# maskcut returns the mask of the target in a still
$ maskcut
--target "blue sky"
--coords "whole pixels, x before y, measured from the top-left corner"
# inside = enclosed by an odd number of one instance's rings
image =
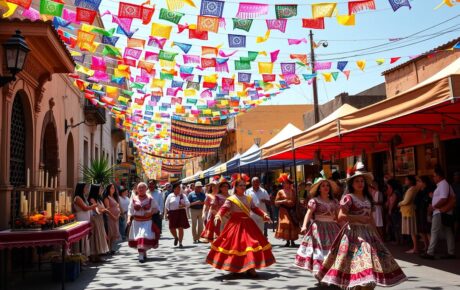
[[[438,32],[454,26],[460,27],[460,5],[451,8],[444,6],[437,10],[433,9],[443,0],[411,0],[412,10],[404,6],[394,13],[387,0],[375,0],[377,11],[363,11],[356,14],[356,26],[341,26],[334,17],[325,20],[326,30],[314,30],[315,40],[328,40],[328,48],[319,47],[316,51],[317,61],[334,58],[333,69],[337,60],[348,60],[347,69],[351,70],[350,80],[346,80],[342,73],[337,80],[326,84],[322,79],[318,80],[319,103],[323,103],[332,99],[341,92],[356,93],[383,82],[382,71],[408,60],[412,56],[422,53],[459,36],[460,29],[440,36]],[[255,0],[246,1],[270,4],[269,14],[261,16],[253,22],[250,32],[234,30],[231,18],[236,16],[239,0],[225,1],[224,16],[226,20],[226,30],[220,28],[218,34],[209,33],[209,41],[189,40],[187,31],[179,35],[174,27],[170,40],[188,43],[194,45],[189,54],[201,54],[201,46],[216,46],[223,43],[223,49],[226,53],[236,50],[228,47],[227,34],[231,33],[247,35],[247,46],[236,54],[232,59],[247,55],[247,51],[265,51],[269,53],[277,49],[281,50],[278,61],[293,61],[288,58],[290,53],[310,53],[310,43],[291,46],[287,45],[287,38],[308,38],[309,29],[301,28],[301,18],[311,18],[311,4],[323,1],[271,0],[267,1]],[[267,31],[265,19],[275,19],[275,4],[298,4],[298,15],[289,20],[285,34],[273,29],[269,40],[259,44],[255,44],[255,37],[263,35]],[[270,100],[265,104],[301,104],[312,103],[312,87],[305,82],[301,85],[295,86]],[[194,0],[198,8],[186,7],[179,12],[186,13],[180,23],[196,23],[201,0]],[[360,52],[345,54],[340,53],[362,49],[385,44],[381,50],[388,49],[388,51],[365,55]],[[99,11],[111,10],[115,15],[118,8],[119,0],[103,0]],[[426,41],[422,38],[390,43],[389,39],[405,37],[421,30],[420,36],[433,35]],[[135,21],[133,28],[140,27],[134,38],[147,38],[150,33],[150,25],[144,26]],[[160,8],[166,7],[165,1],[156,4],[156,10],[152,21],[176,26],[169,22],[158,19]],[[338,6],[338,14],[347,14],[347,1],[340,0]],[[355,61],[361,59],[368,61],[364,73],[357,69]],[[456,18],[431,30],[421,31],[456,16]],[[169,41],[165,46],[165,50],[181,52],[177,47],[172,48]],[[387,58],[385,65],[377,66],[375,60],[379,58]],[[110,22],[110,17],[104,16],[104,21],[107,28],[115,27]],[[388,64],[390,57],[402,57],[399,61],[392,65]],[[252,72],[257,80],[257,66],[255,62]],[[255,61],[269,61],[269,58],[260,57]],[[279,65],[275,65],[274,73],[280,73]],[[229,77],[233,74],[233,63],[230,63],[230,70]],[[140,4],[143,0],[125,1]],[[118,44],[124,44],[127,40],[121,39]],[[302,68],[299,73],[310,73]],[[394,47],[408,45],[407,47],[396,48]],[[421,43],[407,45],[417,41]]]

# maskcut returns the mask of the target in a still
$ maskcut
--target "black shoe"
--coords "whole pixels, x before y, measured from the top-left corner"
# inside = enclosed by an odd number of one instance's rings
[[[435,256],[431,255],[427,253],[423,253],[425,254],[421,254],[420,257],[424,259],[433,260],[435,260]]]
[[[288,240],[287,243],[283,246],[286,247],[290,247],[290,243]]]
[[[298,245],[293,242],[292,241],[290,246],[293,247],[298,247]]]
[[[456,256],[454,255],[448,254],[446,255],[441,257],[441,259],[456,259]]]
[[[183,246],[181,242],[179,245],[179,248],[183,248]]]
[[[179,241],[178,238],[175,238],[174,241],[174,246],[177,246]]]

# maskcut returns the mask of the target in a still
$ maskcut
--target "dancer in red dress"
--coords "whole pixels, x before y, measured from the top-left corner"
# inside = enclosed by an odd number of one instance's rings
[[[206,243],[211,242],[219,235],[221,231],[224,227],[228,218],[222,216],[222,221],[221,225],[215,225],[214,220],[215,216],[219,210],[224,204],[226,199],[229,197],[228,190],[230,187],[230,183],[226,179],[222,177],[220,181],[216,186],[218,193],[214,195],[208,194],[205,201],[205,206],[203,210],[203,219],[205,222],[205,228],[201,234],[200,242]],[[209,210],[206,209],[209,208]]]
[[[267,267],[276,262],[271,250],[271,245],[264,236],[255,223],[250,217],[250,210],[263,217],[265,221],[271,222],[268,214],[255,207],[250,197],[244,195],[246,187],[246,180],[239,178],[234,183],[234,195],[229,197],[216,215],[215,219],[215,223],[221,222],[222,218],[227,212],[231,212],[231,217],[220,236],[212,243],[210,252],[208,254],[206,261],[215,268],[232,272],[237,273],[245,272],[252,277],[257,277],[256,269]]]

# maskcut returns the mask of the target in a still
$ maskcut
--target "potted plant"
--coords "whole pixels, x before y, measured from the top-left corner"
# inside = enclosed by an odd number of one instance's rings
[[[80,166],[84,181],[91,184],[99,184],[104,185],[110,183],[113,178],[113,166],[109,165],[108,159],[103,157],[99,157],[101,158],[95,159],[91,162],[89,166]]]

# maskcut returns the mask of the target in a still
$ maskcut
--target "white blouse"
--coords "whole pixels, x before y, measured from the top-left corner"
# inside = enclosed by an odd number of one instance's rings
[[[190,206],[190,203],[187,197],[183,194],[181,194],[177,196],[173,193],[172,193],[168,195],[168,196],[165,203],[165,209],[171,211],[179,209],[179,203],[187,208]]]

